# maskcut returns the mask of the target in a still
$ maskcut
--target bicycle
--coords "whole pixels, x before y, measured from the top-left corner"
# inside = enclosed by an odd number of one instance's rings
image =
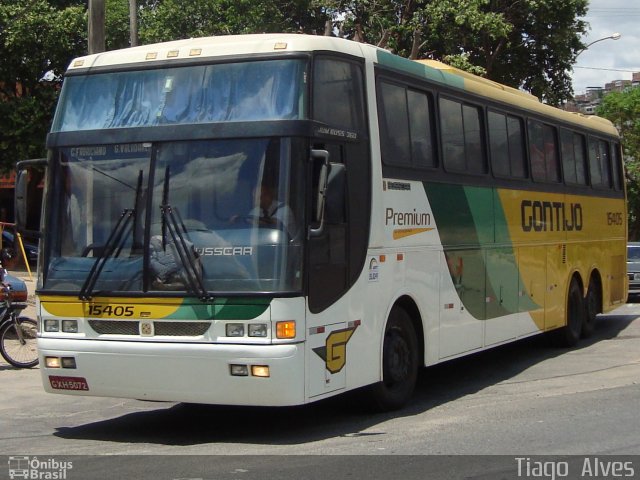
[[[9,274],[4,267],[0,264],[0,354],[10,364],[19,368],[32,368],[39,363],[36,341],[37,335],[37,322],[29,317],[19,315],[19,313],[27,307],[27,293],[26,284],[21,280]]]

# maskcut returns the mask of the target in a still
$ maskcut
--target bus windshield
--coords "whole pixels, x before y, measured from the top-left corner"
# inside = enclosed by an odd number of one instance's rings
[[[208,293],[289,292],[301,289],[303,232],[302,163],[291,160],[304,158],[305,142],[300,139],[271,137],[239,140],[209,140],[97,145],[59,148],[54,154],[58,171],[53,195],[55,208],[49,221],[44,284],[44,290],[96,293],[176,292],[185,295]]]
[[[177,67],[158,69],[103,73],[68,77],[65,81],[56,115],[52,127],[52,132],[63,132],[89,130],[238,121],[277,120],[295,120],[306,118],[306,60],[288,59]]]

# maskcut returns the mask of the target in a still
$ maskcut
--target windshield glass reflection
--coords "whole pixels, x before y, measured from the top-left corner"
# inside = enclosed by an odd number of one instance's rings
[[[205,292],[274,292],[299,290],[301,286],[303,205],[301,169],[291,159],[303,156],[303,141],[293,139],[267,138],[250,140],[168,142],[156,145],[144,144],[114,145],[61,149],[56,221],[50,224],[49,261],[44,284],[45,289],[81,291],[88,296],[102,292],[179,292],[203,297]]]

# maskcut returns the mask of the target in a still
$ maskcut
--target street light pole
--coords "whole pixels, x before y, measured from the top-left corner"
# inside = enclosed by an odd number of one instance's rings
[[[591,46],[596,43],[606,40],[610,39],[614,40],[618,40],[621,38],[621,34],[617,32],[616,32],[611,35],[601,38],[591,42],[588,44],[581,50],[577,53],[575,58],[578,58],[577,57]]]

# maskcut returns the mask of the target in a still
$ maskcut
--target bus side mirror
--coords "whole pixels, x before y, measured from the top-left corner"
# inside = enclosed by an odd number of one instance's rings
[[[21,161],[16,164],[16,174],[14,204],[16,231],[22,233],[28,233],[33,236],[39,237],[39,231],[36,229],[29,229],[30,226],[28,222],[29,212],[34,208],[40,209],[42,205],[36,204],[35,199],[30,193],[34,191],[38,185],[32,185],[36,182],[38,183],[44,178],[43,171],[47,164],[47,159],[35,159]]]
[[[316,237],[321,236],[324,230],[325,212],[324,212],[329,172],[330,167],[329,160],[329,153],[325,150],[315,149],[311,151],[311,159],[313,171],[317,171],[318,178],[313,182],[317,185],[316,190],[315,208],[313,214],[313,221],[317,226],[309,229],[309,233],[310,237]]]

